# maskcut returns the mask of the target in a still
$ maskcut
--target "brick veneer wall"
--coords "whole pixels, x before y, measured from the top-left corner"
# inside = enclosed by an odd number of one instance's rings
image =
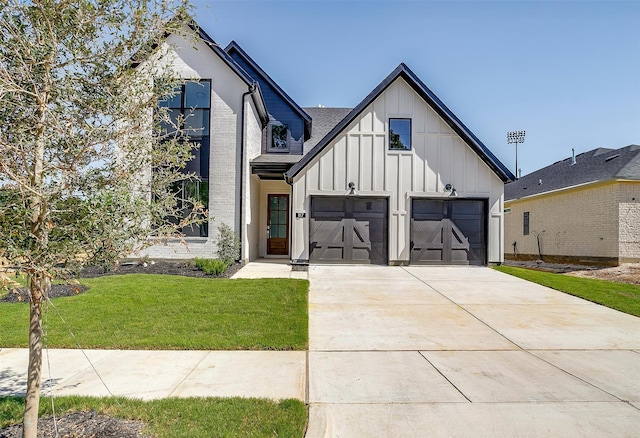
[[[505,257],[510,259],[517,258],[538,258],[538,248],[536,236],[540,235],[541,254],[560,260],[580,262],[599,262],[605,264],[616,264],[620,257],[619,248],[621,239],[631,248],[630,253],[634,247],[633,238],[618,231],[638,214],[638,203],[628,207],[629,202],[620,203],[621,184],[613,181],[608,183],[590,185],[551,194],[537,196],[529,199],[505,202],[505,208],[510,208],[511,212],[505,215]],[[523,214],[527,210],[530,215],[530,235],[523,235]],[[514,252],[513,242],[516,242],[517,256]],[[629,232],[637,239],[637,233]],[[625,220],[620,221],[621,213]]]

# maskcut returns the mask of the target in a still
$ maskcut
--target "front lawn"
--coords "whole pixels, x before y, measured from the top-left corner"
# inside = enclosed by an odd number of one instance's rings
[[[50,307],[43,318],[47,347],[52,348],[147,349],[260,350],[306,350],[308,342],[308,317],[307,313],[308,281],[285,279],[234,280],[193,278],[163,275],[131,274],[81,280],[91,289],[80,295],[51,299],[57,311]],[[0,303],[0,347],[27,347],[29,305],[25,303]],[[79,345],[75,342],[69,331],[76,337]]]
[[[583,278],[522,268],[501,265],[493,268],[499,271],[567,293],[626,313],[640,317],[640,286],[601,280]]]
[[[303,437],[307,419],[307,411],[304,403],[297,400],[285,400],[278,402],[262,399],[222,398],[191,398],[183,399],[173,398],[149,401],[121,398],[56,397],[55,402],[56,416],[60,416],[67,412],[92,411],[117,418],[141,421],[146,425],[144,433],[159,438],[236,437]],[[24,399],[20,397],[0,397],[0,429],[9,425],[21,422],[24,408]],[[40,417],[51,416],[51,400],[43,396],[40,405]]]

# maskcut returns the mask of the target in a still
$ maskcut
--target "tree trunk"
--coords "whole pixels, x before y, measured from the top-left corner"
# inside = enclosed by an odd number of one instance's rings
[[[23,421],[23,438],[36,438],[40,392],[42,360],[42,301],[43,297],[48,295],[48,290],[50,283],[48,278],[43,273],[40,272],[30,275],[30,313],[29,336],[29,354],[27,388]]]

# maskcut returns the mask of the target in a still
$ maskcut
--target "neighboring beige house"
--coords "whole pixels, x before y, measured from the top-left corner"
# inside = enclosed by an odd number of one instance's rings
[[[161,49],[166,51],[165,61],[187,82],[175,97],[163,103],[174,116],[185,115],[184,128],[200,146],[187,168],[201,177],[200,183],[184,182],[183,193],[198,196],[211,212],[208,223],[200,227],[184,229],[188,246],[176,242],[146,248],[140,255],[162,258],[216,257],[217,229],[225,223],[240,237],[242,262],[268,257],[289,259],[292,264],[324,263],[431,264],[485,264],[503,260],[503,187],[514,176],[464,124],[435,96],[405,64],[400,65],[354,108],[302,108],[234,41],[223,49],[195,24],[199,34],[195,43],[170,34]]]
[[[541,259],[551,262],[608,265],[616,265],[627,262],[640,262],[640,145],[631,145],[618,149],[598,148],[558,162],[523,177],[505,186],[505,258],[523,260]]]

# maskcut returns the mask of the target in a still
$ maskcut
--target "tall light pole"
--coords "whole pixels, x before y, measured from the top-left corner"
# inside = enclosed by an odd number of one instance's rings
[[[523,131],[511,131],[507,132],[507,143],[510,144],[516,143],[516,158],[515,175],[518,180],[518,143],[524,143],[526,131],[522,130]]]

